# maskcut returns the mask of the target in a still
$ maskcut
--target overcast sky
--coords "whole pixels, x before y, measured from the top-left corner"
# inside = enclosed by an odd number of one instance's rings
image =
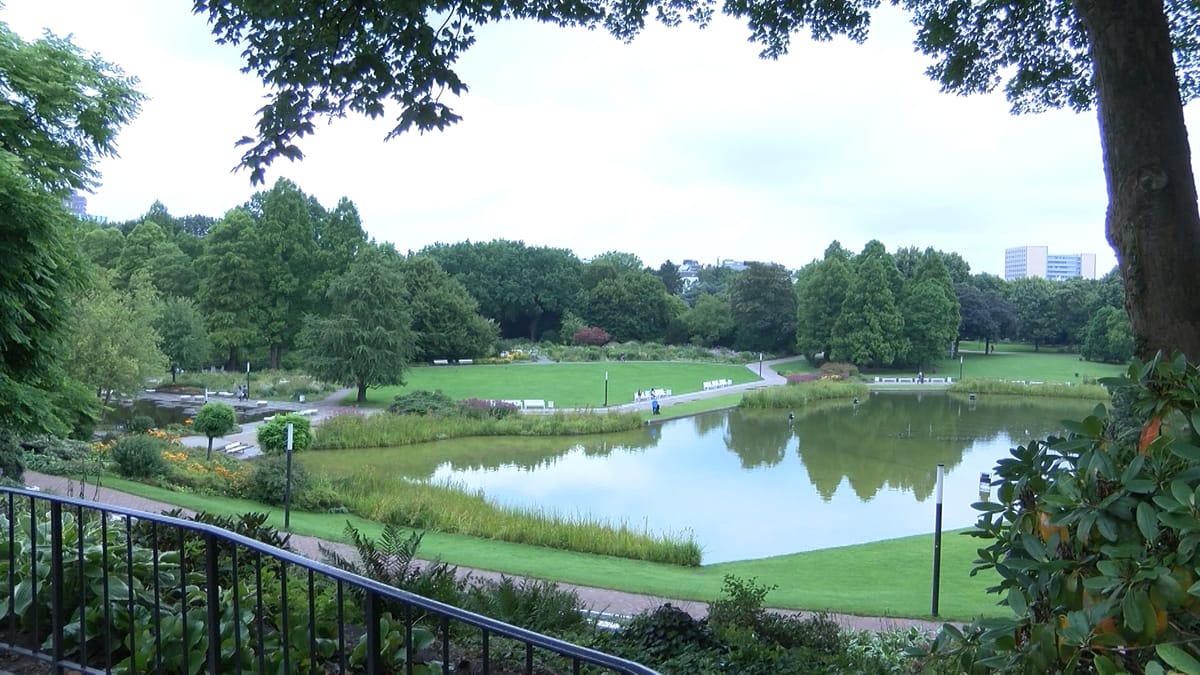
[[[1106,197],[1095,114],[1062,112],[1012,117],[1001,94],[967,98],[943,94],[923,74],[928,60],[913,51],[907,17],[889,6],[878,11],[869,41],[861,47],[846,40],[817,44],[797,35],[791,54],[777,62],[760,60],[744,26],[720,18],[709,29],[653,27],[627,46],[605,34],[521,23],[485,27],[457,69],[472,91],[450,103],[465,119],[448,131],[382,142],[390,121],[338,120],[302,142],[303,163],[276,162],[266,183],[286,176],[330,209],[344,195],[357,205],[369,236],[409,251],[434,243],[501,238],[570,249],[584,258],[609,250],[631,251],[656,268],[663,260],[765,260],[796,268],[819,256],[834,238],[853,251],[878,238],[891,250],[909,245],[959,252],[976,272],[1002,273],[1005,247],[1046,244],[1052,253],[1095,253],[1100,275],[1116,264],[1103,232]],[[103,183],[89,198],[89,213],[115,220],[133,219],[161,200],[173,214],[221,215],[256,192],[247,172],[231,172],[242,154],[233,142],[252,133],[264,90],[255,78],[241,73],[237,48],[215,46],[203,18],[191,14],[188,0],[2,0],[1,18],[28,40],[47,28],[137,75],[149,101],[118,138],[120,157],[102,162]]]

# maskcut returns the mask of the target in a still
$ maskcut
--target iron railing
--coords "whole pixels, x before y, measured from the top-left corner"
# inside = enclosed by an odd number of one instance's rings
[[[0,649],[86,673],[452,673],[615,673],[652,675],[654,671],[639,664],[508,624],[382,584],[214,526],[87,501],[4,487],[0,498]]]

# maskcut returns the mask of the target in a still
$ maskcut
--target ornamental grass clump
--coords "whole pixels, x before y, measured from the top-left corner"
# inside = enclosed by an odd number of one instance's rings
[[[870,391],[864,383],[840,380],[823,379],[819,380],[756,390],[746,393],[739,406],[744,408],[761,409],[799,408],[812,402],[821,400],[865,398]]]

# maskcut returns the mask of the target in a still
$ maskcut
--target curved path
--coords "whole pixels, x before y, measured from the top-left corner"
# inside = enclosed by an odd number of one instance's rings
[[[708,604],[696,601],[672,599],[569,584],[559,584],[576,591],[587,608],[597,612],[627,616],[653,609],[667,602],[682,608],[696,616],[704,616]],[[712,390],[693,392],[673,396],[660,401],[664,410],[675,404],[787,383],[786,378],[775,372],[773,366],[792,359],[777,359],[761,362],[761,380]],[[942,625],[942,621],[886,617],[865,617],[853,615],[831,614],[841,626],[852,629],[877,631],[915,627],[934,632]],[[109,504],[155,513],[176,508],[175,506],[107,488],[88,485],[82,497]],[[306,404],[318,411],[311,416],[314,424],[343,412],[363,413],[363,409],[343,407],[342,402],[354,390],[345,389],[334,392],[322,400]],[[291,535],[291,547],[298,553],[317,560],[321,559],[318,546],[333,547],[344,555],[355,553],[347,544],[326,541],[303,535]],[[27,471],[25,477],[26,483],[53,494],[73,494],[72,487],[78,492],[78,485],[66,478]],[[214,441],[214,448],[236,441],[253,446],[258,422],[243,424],[239,432]],[[476,578],[500,578],[500,573],[459,567],[461,572]],[[207,446],[207,437],[190,436],[181,439],[186,446],[203,448]],[[644,408],[645,402],[609,406],[609,410],[639,410]],[[760,371],[760,363],[754,361],[745,366],[757,375]],[[253,456],[259,452],[252,446],[240,456]],[[286,405],[299,411],[301,405]],[[380,409],[370,409],[368,414]]]

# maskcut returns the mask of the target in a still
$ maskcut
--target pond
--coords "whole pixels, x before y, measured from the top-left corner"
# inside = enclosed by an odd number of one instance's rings
[[[692,533],[704,551],[703,564],[757,558],[932,532],[937,464],[945,464],[943,527],[949,530],[975,523],[981,473],[988,472],[1015,445],[1061,432],[1063,419],[1080,419],[1092,410],[1094,402],[985,396],[976,401],[956,395],[878,393],[855,406],[846,401],[826,402],[798,410],[792,422],[785,411],[722,411],[669,421],[626,434],[571,438],[485,438],[459,439],[399,448],[309,453],[303,460],[310,469],[344,476],[364,466],[405,479],[457,484],[482,492],[497,503],[539,507],[568,516],[584,514],[630,524],[655,532]]]
[[[183,424],[186,420],[194,417],[203,401],[185,404],[178,402],[165,400],[161,397],[157,399],[151,398],[141,398],[130,401],[113,401],[102,415],[101,423],[107,425],[125,425],[135,416],[144,416],[152,419],[156,427],[162,428],[174,424]],[[276,406],[249,408],[234,405],[238,425],[261,420],[280,411]]]

